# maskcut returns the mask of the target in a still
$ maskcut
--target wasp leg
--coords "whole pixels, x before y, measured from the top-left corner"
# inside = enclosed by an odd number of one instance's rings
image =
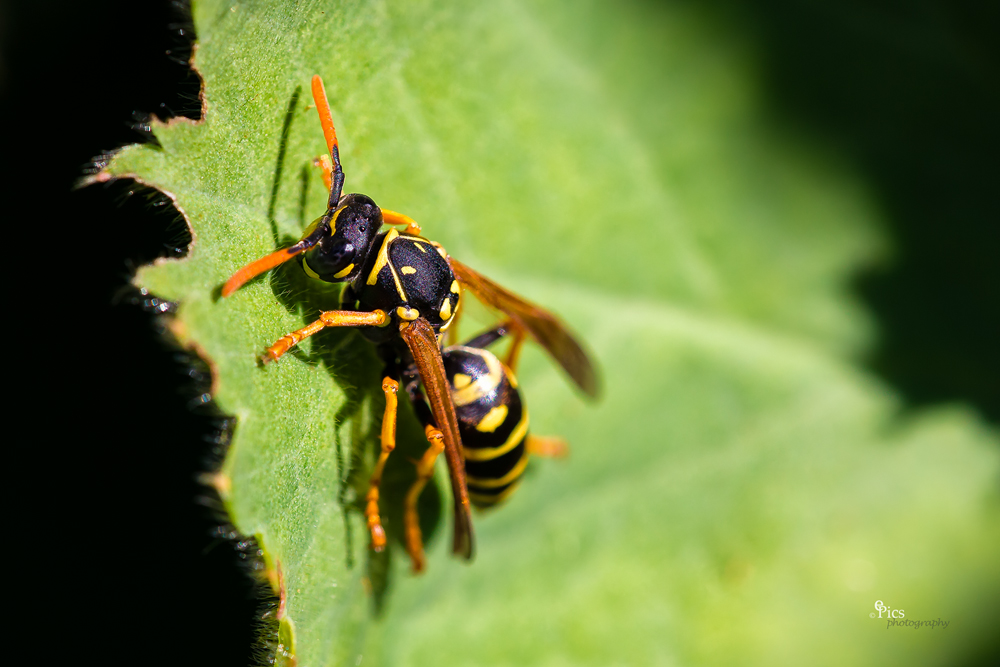
[[[371,537],[372,550],[380,553],[386,545],[386,536],[381,521],[378,504],[380,484],[386,462],[389,456],[394,449],[396,440],[397,398],[398,382],[387,375],[383,380],[382,389],[385,395],[386,403],[381,432],[381,449],[379,457],[369,480],[369,487],[366,496],[366,505],[365,514]]]
[[[444,446],[443,434],[434,425],[433,416],[420,386],[420,377],[412,367],[403,371],[404,384],[406,392],[419,420],[424,426],[429,446],[416,465],[417,478],[408,491],[404,501],[404,538],[407,551],[410,556],[413,573],[423,571],[425,564],[422,535],[419,525],[419,517],[417,505],[420,494],[432,476],[434,464],[438,456],[443,452]]]
[[[526,437],[525,446],[528,454],[550,458],[566,458],[569,454],[569,447],[564,439],[556,437],[551,437],[537,436],[530,434]]]
[[[514,333],[514,339],[504,361],[505,365],[513,372],[516,372],[516,367],[518,363],[521,349],[526,337],[524,330],[517,326],[512,322],[507,322],[502,326],[508,331]]]
[[[462,346],[480,349],[485,349],[501,338],[512,333],[514,337],[504,361],[504,365],[513,373],[516,372],[516,367],[519,361],[520,352],[526,339],[526,332],[512,321],[507,321],[489,330],[482,333],[462,344]],[[449,339],[449,344],[455,344],[454,339]]]
[[[498,340],[509,334],[513,334],[514,339],[503,363],[513,372],[518,362],[521,348],[526,338],[525,331],[511,321],[507,321],[489,330],[482,333],[462,344],[465,347],[484,349],[491,345]]]
[[[406,225],[403,234],[419,236],[422,228],[410,217],[400,213],[382,208],[383,223],[391,226]]]
[[[444,451],[444,441],[442,432],[430,425],[426,425],[425,433],[430,445],[416,465],[417,477],[407,493],[404,506],[404,524],[406,549],[411,558],[413,572],[418,573],[424,570],[425,559],[417,505],[420,494],[432,476],[436,459]]]
[[[325,311],[320,314],[320,318],[307,326],[286,335],[267,348],[262,358],[265,362],[275,361],[304,339],[318,332],[327,327],[335,327],[382,326],[389,322],[389,317],[384,311],[375,310],[370,312],[344,311]]]
[[[330,191],[333,185],[333,166],[329,155],[325,154],[314,159],[313,164],[321,169],[322,177],[327,191]]]
[[[485,349],[501,338],[507,335],[509,323],[504,323],[484,332],[461,344],[463,347],[467,347],[479,349]]]

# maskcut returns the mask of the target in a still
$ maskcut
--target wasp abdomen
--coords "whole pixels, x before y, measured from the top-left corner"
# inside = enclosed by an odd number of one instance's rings
[[[493,354],[483,349],[453,345],[444,351],[443,360],[451,387],[462,439],[467,482],[470,499],[475,506],[486,507],[499,503],[513,492],[521,478],[528,460],[525,444],[529,423],[528,413],[511,373]]]

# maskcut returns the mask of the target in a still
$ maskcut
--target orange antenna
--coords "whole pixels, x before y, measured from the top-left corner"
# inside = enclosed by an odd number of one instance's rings
[[[287,248],[274,252],[248,264],[233,274],[224,285],[221,291],[222,297],[228,297],[251,279],[279,265],[316,245],[325,235],[329,234],[329,225],[325,215],[314,230],[295,244]]]
[[[279,265],[314,246],[329,232],[329,221],[324,215],[324,223],[319,224],[316,229],[291,247],[277,251],[248,264],[232,275],[221,289],[222,297],[228,297],[251,279]],[[311,82],[311,87],[324,135],[332,161],[332,169],[328,210],[335,209],[340,199],[344,181],[344,176],[339,157],[339,148],[330,108],[322,79],[319,75],[313,75]]]
[[[306,248],[296,249],[296,245],[292,247],[280,250],[254,261],[235,272],[227,281],[221,291],[222,297],[228,297],[251,279],[277,266],[303,251]]]
[[[313,96],[330,155],[333,162],[332,184],[329,199],[328,208],[333,209],[338,204],[344,183],[344,175],[340,161],[338,142],[330,108],[322,79],[319,75],[314,75],[311,82]]]

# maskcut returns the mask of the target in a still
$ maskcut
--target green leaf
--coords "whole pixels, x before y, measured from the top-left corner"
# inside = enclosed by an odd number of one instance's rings
[[[999,593],[998,437],[959,405],[899,418],[899,400],[853,359],[872,339],[871,323],[849,293],[849,276],[886,253],[879,216],[861,181],[827,149],[770,121],[761,105],[754,46],[736,27],[698,7],[551,1],[377,3],[194,2],[198,47],[194,63],[204,80],[205,121],[155,125],[160,146],[131,146],[117,153],[97,179],[131,176],[171,194],[191,225],[194,239],[188,258],[143,268],[136,283],[180,304],[174,331],[211,361],[215,375],[214,400],[239,423],[217,483],[237,529],[260,539],[273,583],[280,564],[287,595],[279,659],[294,654],[300,665],[374,664],[853,664],[956,663],[988,641]],[[422,510],[430,540],[429,573],[412,578],[403,557],[371,558],[359,507],[382,410],[377,357],[355,331],[327,331],[276,364],[260,369],[254,360],[264,347],[337,303],[337,289],[312,284],[293,267],[276,271],[222,301],[214,293],[233,270],[294,238],[324,209],[325,193],[311,161],[325,146],[307,91],[313,73],[324,76],[340,138],[348,188],[414,217],[456,257],[565,317],[596,352],[605,375],[606,396],[597,407],[580,401],[540,352],[528,350],[519,373],[536,432],[567,436],[573,455],[565,462],[540,461],[507,507],[477,517],[478,558],[470,567],[448,558],[440,491],[428,490]],[[385,481],[388,528],[399,525],[398,503],[423,444],[411,415],[404,415],[400,448]],[[877,599],[913,620],[948,620],[948,628],[891,628],[871,615]]]

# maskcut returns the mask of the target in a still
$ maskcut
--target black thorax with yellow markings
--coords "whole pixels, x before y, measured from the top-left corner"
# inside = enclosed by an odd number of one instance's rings
[[[419,317],[425,318],[437,334],[447,330],[459,307],[459,287],[442,246],[418,236],[403,235],[393,229],[375,238],[372,248],[360,272],[344,294],[342,306],[346,309],[365,311],[382,310],[391,316],[390,324],[382,328],[368,328],[360,330],[366,337],[377,343],[397,339],[400,322],[412,321]]]

